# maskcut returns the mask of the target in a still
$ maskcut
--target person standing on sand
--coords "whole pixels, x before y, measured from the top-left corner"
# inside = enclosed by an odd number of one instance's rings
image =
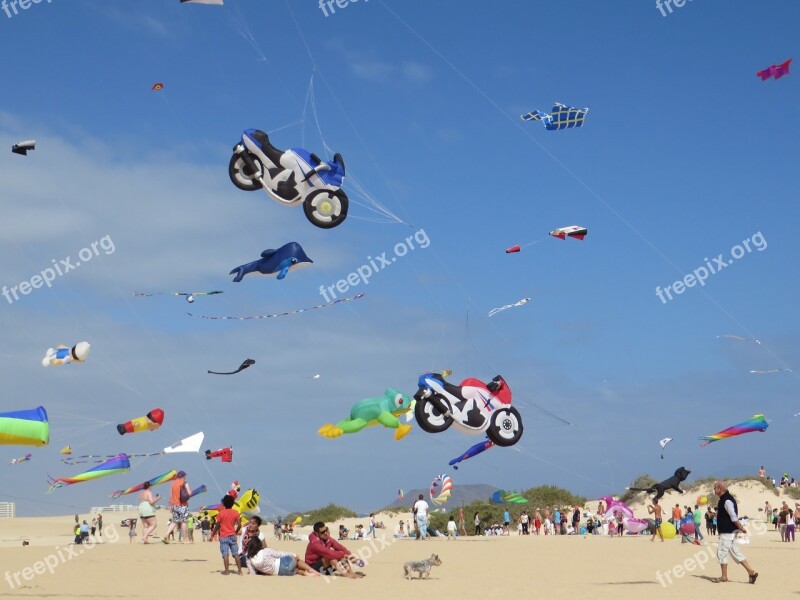
[[[419,532],[417,540],[423,540],[428,537],[427,533],[428,515],[429,506],[425,500],[423,494],[419,494],[419,499],[414,505],[414,511]]]
[[[662,519],[662,507],[659,505],[657,500],[653,500],[653,504],[648,506],[648,514],[653,514],[655,523],[655,530],[651,539],[651,542],[655,540],[657,534],[663,543],[664,541],[663,533],[661,529]]]
[[[465,523],[465,519],[464,514],[463,507],[460,507],[458,513],[458,531],[460,535],[466,536],[467,534]]]
[[[682,516],[682,512],[678,503],[672,510],[672,518],[674,526],[678,529]]]
[[[766,478],[767,476],[766,471],[764,466],[762,465],[759,470],[758,476],[760,477],[758,478]]]
[[[698,504],[694,506],[693,516],[693,520],[695,528],[695,540],[699,542],[700,541],[704,540],[704,535],[702,534],[701,527],[703,517]]]
[[[737,513],[737,502],[728,490],[727,481],[717,481],[714,485],[714,492],[719,498],[717,513],[717,520],[720,538],[717,555],[721,568],[721,577],[713,579],[714,583],[728,582],[727,557],[732,556],[735,562],[742,565],[748,572],[750,584],[755,584],[758,574],[749,564],[744,556],[739,550],[736,538],[737,532],[747,533],[745,528],[739,520]]]
[[[188,543],[188,532],[186,522],[189,514],[188,501],[191,495],[191,489],[186,480],[186,473],[182,470],[177,473],[177,479],[172,482],[171,487],[171,496],[170,503],[172,514],[172,518],[168,526],[167,531],[162,541],[165,545],[169,543],[167,538],[172,535],[174,530],[177,525],[184,541],[181,543]]]
[[[572,517],[572,525],[575,532],[577,534],[580,528],[580,524],[581,516],[580,507],[576,505]]]
[[[474,520],[475,534],[473,535],[480,536],[481,534],[480,523],[480,517],[478,512],[476,512],[474,516]]]
[[[103,522],[103,521],[102,513],[98,515],[98,522],[97,524],[98,530],[97,529],[98,537],[102,538]]]
[[[138,512],[143,524],[142,543],[149,544],[148,538],[153,533],[157,526],[155,505],[160,497],[160,494],[153,496],[151,489],[151,484],[149,481],[144,483],[143,489],[140,493],[139,498]]]

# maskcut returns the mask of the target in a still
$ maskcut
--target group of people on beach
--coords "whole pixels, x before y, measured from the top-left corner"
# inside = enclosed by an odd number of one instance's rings
[[[212,541],[211,531],[214,523],[207,513],[195,515],[189,511],[188,504],[191,490],[187,481],[185,471],[181,470],[177,473],[177,477],[172,483],[170,489],[170,509],[171,515],[162,542],[167,544],[175,540],[175,531],[178,531],[178,542],[185,544],[194,543],[194,529],[201,529],[202,541]],[[154,494],[150,482],[145,482],[139,496],[138,514],[142,522],[142,543],[150,544],[157,525],[156,509],[162,494]],[[136,519],[131,519],[129,525],[129,535],[132,541],[136,534]]]
[[[102,514],[101,514],[91,520],[91,525],[89,525],[85,519],[81,521],[79,515],[75,515],[75,524],[73,529],[74,537],[73,544],[84,544],[88,542],[90,536],[95,537],[97,532],[98,537],[102,538],[102,533],[103,521]]]
[[[250,574],[277,576],[319,576],[325,574],[338,575],[350,578],[361,578],[365,574],[355,570],[356,560],[353,554],[333,538],[328,527],[322,522],[314,523],[303,560],[295,553],[277,550],[268,547],[265,536],[261,530],[262,520],[258,515],[251,516],[246,525],[242,526],[240,513],[234,509],[234,499],[230,494],[222,498],[223,509],[218,512],[215,528],[219,537],[220,550],[223,561],[223,575],[229,575],[232,570],[230,562],[232,558],[239,575],[245,567]]]
[[[772,522],[774,530],[780,530],[781,541],[790,542],[794,542],[797,523],[800,523],[800,503],[796,502],[793,510],[784,500],[779,511],[778,507],[772,508],[767,500],[765,504],[764,510],[767,522]]]

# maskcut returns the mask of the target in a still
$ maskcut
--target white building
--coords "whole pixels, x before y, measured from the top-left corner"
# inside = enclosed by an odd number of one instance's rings
[[[131,505],[127,505],[118,504],[102,507],[91,507],[90,512],[94,514],[110,512],[129,512],[137,510],[137,506]]]
[[[15,518],[16,514],[16,506],[15,502],[0,502],[0,518]]]

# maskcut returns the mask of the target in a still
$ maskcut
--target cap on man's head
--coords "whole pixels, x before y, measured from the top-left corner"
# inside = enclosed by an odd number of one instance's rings
[[[177,473],[177,477],[180,478],[185,477],[186,475],[185,471],[182,470]]]

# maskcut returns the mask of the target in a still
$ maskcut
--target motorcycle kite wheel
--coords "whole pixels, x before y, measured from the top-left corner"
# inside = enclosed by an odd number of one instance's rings
[[[229,164],[229,176],[233,184],[238,188],[244,191],[256,191],[262,189],[262,185],[254,177],[256,173],[250,167],[245,159],[240,154],[233,154]],[[257,158],[251,155],[250,158],[255,164],[257,168],[261,169],[263,174],[263,168]]]
[[[436,402],[432,402],[430,398],[424,398],[416,401],[414,411],[416,420],[422,430],[428,433],[439,433],[448,429],[453,424],[453,418],[445,416],[439,409]],[[449,403],[439,395],[438,400],[450,408]]]
[[[523,426],[520,414],[514,407],[496,409],[491,413],[489,426],[486,432],[488,438],[497,445],[502,447],[506,447],[514,445],[521,439],[523,432]]]
[[[303,206],[306,217],[313,225],[325,229],[333,228],[341,224],[345,219],[347,215],[349,203],[348,199],[345,193],[340,190],[334,191],[327,189],[319,189],[311,192],[304,201]]]

